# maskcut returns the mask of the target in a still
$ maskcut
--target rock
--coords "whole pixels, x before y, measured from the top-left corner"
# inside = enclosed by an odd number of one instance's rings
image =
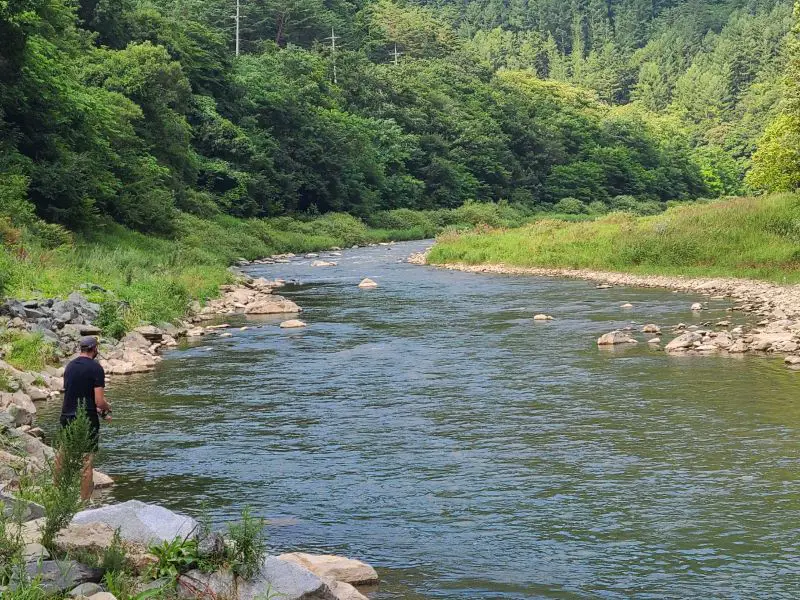
[[[27,563],[26,568],[26,576],[30,579],[38,578],[40,589],[47,594],[61,594],[73,589],[80,583],[89,582],[99,583],[103,575],[103,570],[86,566],[71,560],[57,561],[50,560],[34,563]],[[11,589],[15,587],[12,576]]]
[[[327,577],[354,585],[366,585],[378,583],[380,578],[374,568],[362,561],[334,555],[316,555],[304,553],[287,553],[277,556],[281,560],[288,561],[302,566],[322,578]]]
[[[674,352],[684,350],[692,347],[695,342],[699,342],[703,336],[697,332],[691,331],[682,334],[669,342],[665,348],[666,352]]]
[[[29,543],[24,545],[22,552],[23,558],[26,563],[31,562],[35,562],[41,560],[50,560],[50,554],[45,547],[38,543]]]
[[[629,303],[625,303],[621,305],[620,308],[625,309],[629,309],[633,308],[633,304]]]
[[[164,336],[164,331],[152,325],[146,325],[135,328],[133,331],[140,334],[147,340],[152,343],[157,343],[162,341]]]
[[[108,592],[101,592],[96,593],[91,596],[89,596],[89,600],[117,600],[115,596]]]
[[[337,600],[370,600],[362,594],[351,584],[324,578],[324,580]]]
[[[312,268],[313,267],[330,267],[337,266],[336,262],[320,260],[316,260],[311,263]]]
[[[660,334],[661,330],[660,326],[650,323],[652,324],[647,324],[642,327],[641,331],[644,333],[651,333]]]
[[[171,541],[177,537],[195,537],[198,527],[197,521],[191,517],[180,515],[158,505],[147,504],[134,500],[123,503],[80,512],[73,519],[72,523],[83,524],[96,522],[104,523],[114,529],[119,528],[121,537],[125,541],[136,543],[146,546],[164,541]]]
[[[80,292],[73,292],[68,296],[67,300],[73,304],[81,316],[85,317],[89,317],[89,321],[95,320],[100,310],[100,306],[90,302]]]
[[[552,316],[544,314],[535,314],[533,318],[534,321],[544,321],[555,320]]]
[[[9,299],[0,306],[0,314],[6,315],[13,318],[26,319],[26,314],[25,307],[18,300]]]
[[[273,557],[267,557],[260,571],[253,580],[239,582],[234,595],[234,581],[230,572],[218,572],[207,575],[195,569],[180,577],[178,583],[181,597],[203,600],[215,600],[220,597],[234,597],[240,600],[255,600],[260,598],[275,597],[285,600],[337,600],[327,583],[308,570],[296,564]]]
[[[660,344],[661,340],[660,338],[652,338],[647,341],[648,344]]]
[[[247,306],[244,313],[257,315],[261,314],[299,313],[303,311],[297,304],[281,296],[275,295],[256,301]]]
[[[771,348],[772,352],[788,353],[795,352],[800,348],[800,344],[799,344],[793,340],[781,340],[774,343]]]
[[[25,500],[17,498],[0,490],[0,501],[3,505],[3,513],[7,518],[15,514],[20,518],[23,523],[44,517],[45,513],[44,508],[38,504]]]
[[[308,326],[305,322],[295,319],[291,319],[293,320],[289,320],[281,322],[280,325],[281,328],[300,328]]]
[[[691,305],[691,310],[694,311],[699,311],[703,310],[703,306],[701,303],[697,302]]]
[[[219,337],[224,338],[232,337],[233,334],[232,334],[228,332],[221,333]]]
[[[32,422],[37,410],[30,396],[21,391],[12,393],[4,392],[0,392],[0,410],[5,409],[14,419],[16,426],[30,425]]]
[[[98,327],[90,324],[83,324],[79,326],[80,335],[84,336],[88,336],[90,335],[94,336],[98,336],[102,334],[102,330]]]
[[[601,346],[606,345],[635,344],[638,342],[628,334],[622,331],[616,330],[603,335],[597,340],[597,344]]]
[[[709,343],[705,344],[696,345],[695,349],[700,352],[714,352],[720,350],[716,345]]]
[[[800,355],[789,355],[791,356],[787,356],[784,360],[785,364],[786,364],[790,366],[800,366]]]
[[[68,595],[75,598],[82,596],[86,597],[90,597],[97,593],[102,592],[102,587],[95,583],[84,583],[71,590]]]
[[[365,278],[359,283],[358,287],[361,288],[365,289],[372,288],[377,288],[378,284],[373,280],[369,278]]]
[[[737,339],[726,349],[730,353],[743,353],[747,352],[749,348],[747,343],[742,339]]]
[[[61,552],[68,555],[73,555],[77,552],[88,552],[94,554],[99,554],[112,545],[114,534],[114,528],[102,522],[76,523],[73,522],[59,532],[55,540],[56,548]]]
[[[305,255],[304,258],[308,259],[312,259],[320,257],[318,253],[309,253]]]
[[[143,349],[149,349],[151,342],[143,335],[139,331],[134,330],[125,335],[120,341],[121,345],[125,348],[145,350]]]

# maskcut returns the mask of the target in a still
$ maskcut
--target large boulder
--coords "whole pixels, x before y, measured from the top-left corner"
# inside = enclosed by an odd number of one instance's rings
[[[82,583],[89,582],[99,583],[103,575],[103,570],[86,566],[71,560],[64,560],[60,561],[46,561],[27,563],[25,576],[28,580],[38,579],[40,589],[48,595],[64,594]],[[17,585],[13,579],[9,588],[15,589]],[[18,581],[18,574],[14,579]]]
[[[103,523],[109,526],[112,530],[119,529],[121,540],[146,546],[172,540],[178,537],[195,537],[198,529],[198,522],[193,518],[175,513],[161,506],[143,503],[134,499],[123,503],[80,512],[73,519],[73,524]]]
[[[146,325],[135,328],[134,331],[144,337],[148,342],[153,343],[157,343],[161,342],[164,336],[164,331],[152,325]]]
[[[337,600],[327,583],[317,576],[301,566],[273,557],[267,557],[264,562],[260,571],[252,580],[235,580],[232,574],[227,571],[206,574],[197,570],[191,571],[179,578],[179,589],[181,597],[202,600],[215,600],[222,597],[240,600],[254,600],[267,597],[276,597],[282,600]]]
[[[89,523],[72,523],[58,533],[55,540],[56,549],[65,554],[73,556],[77,553],[87,553],[97,554],[101,553],[112,545],[115,530],[107,524],[100,522],[91,522]]]
[[[85,296],[79,292],[73,292],[68,296],[67,301],[72,303],[82,318],[90,322],[97,318],[101,307],[97,304],[89,302]]]
[[[37,411],[35,406],[30,396],[21,391],[12,393],[4,392],[0,392],[0,410],[5,410],[11,414],[14,418],[17,426],[30,425]]]
[[[272,295],[256,300],[247,306],[244,313],[253,315],[266,314],[295,313],[299,313],[303,311],[297,304],[286,298],[278,295]]]
[[[316,555],[296,552],[283,554],[278,557],[279,559],[298,564],[320,577],[327,577],[354,585],[366,585],[378,583],[380,578],[374,568],[367,564],[358,560],[332,555]]]
[[[638,342],[627,333],[619,330],[616,330],[605,334],[598,338],[597,343],[599,346],[628,344],[635,344]]]
[[[695,342],[700,342],[703,337],[701,334],[694,331],[690,331],[680,335],[668,343],[665,349],[668,352],[678,352],[692,348],[695,344]]]

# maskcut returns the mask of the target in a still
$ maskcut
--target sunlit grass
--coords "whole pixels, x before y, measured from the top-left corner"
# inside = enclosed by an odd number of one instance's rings
[[[448,233],[440,236],[429,257],[430,263],[501,264],[524,267],[543,267],[582,268],[639,273],[693,276],[728,276],[760,279],[784,283],[800,282],[800,194],[783,194],[766,197],[740,198],[679,206],[657,216],[643,217],[616,213],[591,222],[573,223],[545,219],[518,229],[492,231],[488,233]]]

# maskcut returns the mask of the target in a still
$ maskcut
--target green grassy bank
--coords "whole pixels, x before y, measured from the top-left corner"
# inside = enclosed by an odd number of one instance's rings
[[[147,236],[110,223],[93,232],[75,235],[39,221],[23,224],[14,223],[12,217],[0,218],[0,234],[4,242],[0,254],[0,295],[23,299],[67,296],[72,291],[82,289],[92,300],[111,307],[104,318],[112,334],[145,322],[173,321],[184,315],[189,302],[217,296],[220,285],[232,279],[227,267],[239,258],[253,259],[286,252],[298,253],[377,242],[431,238],[445,229],[465,231],[483,223],[499,228],[517,226],[534,218],[532,214],[504,203],[488,204],[469,203],[459,208],[430,211],[395,210],[375,213],[367,223],[350,215],[334,213],[313,217],[285,217],[244,220],[226,216],[204,219],[185,214],[179,217],[177,234],[170,238]]]
[[[696,276],[727,276],[767,280],[782,283],[800,283],[800,194],[782,194],[755,198],[740,198],[676,206],[657,216],[641,217],[623,213],[615,213],[590,222],[569,223],[552,219],[540,220],[515,230],[499,229],[488,232],[446,232],[440,236],[429,257],[431,263],[502,264],[521,267],[540,267],[583,268],[630,273]]]

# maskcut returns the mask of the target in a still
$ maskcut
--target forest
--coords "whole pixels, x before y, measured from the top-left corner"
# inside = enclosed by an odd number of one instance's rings
[[[113,221],[131,229],[168,236],[175,233],[180,215],[258,217],[346,212],[366,220],[383,210],[456,208],[469,201],[501,203],[525,210],[599,214],[618,209],[652,215],[674,202],[760,190],[793,190],[800,181],[796,148],[800,147],[791,82],[796,59],[792,6],[784,0],[505,0],[406,2],[386,0],[242,0],[237,41],[234,0],[2,0],[0,12],[0,211],[18,225],[43,219],[42,236],[88,231]]]

